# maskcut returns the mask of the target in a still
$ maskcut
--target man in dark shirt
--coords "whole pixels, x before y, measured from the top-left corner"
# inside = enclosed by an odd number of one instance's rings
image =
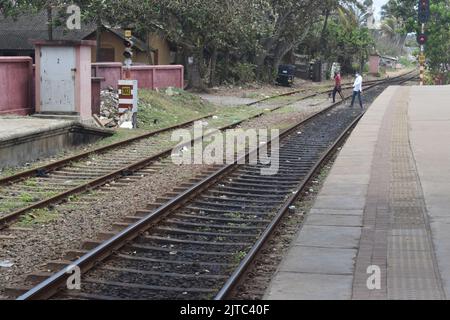
[[[334,75],[335,83],[335,87],[334,87],[332,96],[333,98],[333,103],[335,103],[335,97],[337,92],[339,92],[339,93],[343,101],[344,99],[344,97],[342,93],[341,84],[341,77],[339,73],[337,72],[335,72]]]

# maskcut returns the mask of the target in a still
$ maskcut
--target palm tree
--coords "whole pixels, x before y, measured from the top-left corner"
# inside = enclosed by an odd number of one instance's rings
[[[391,45],[395,47],[399,53],[402,53],[407,36],[407,33],[402,32],[401,23],[394,17],[389,17],[382,20],[381,29],[382,34],[391,44]]]

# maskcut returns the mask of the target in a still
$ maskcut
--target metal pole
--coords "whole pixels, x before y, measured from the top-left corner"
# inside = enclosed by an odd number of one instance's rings
[[[423,86],[424,84],[423,80],[424,78],[424,62],[422,59],[420,62],[420,86]],[[420,45],[420,56],[423,56],[424,54],[424,45]],[[425,23],[422,23],[421,29],[421,33],[424,34],[425,32]]]

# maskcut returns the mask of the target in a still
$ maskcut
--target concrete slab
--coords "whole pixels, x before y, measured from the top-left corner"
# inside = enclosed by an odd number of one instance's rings
[[[295,245],[322,247],[333,248],[357,248],[359,243],[359,239],[361,232],[361,228],[357,227],[328,226],[323,226],[305,225],[302,229],[297,239],[292,243]]]
[[[353,265],[357,250],[355,249],[327,248],[300,246],[293,246],[280,267],[280,271],[291,272],[311,273],[330,274],[344,274],[351,275],[353,271]]]
[[[352,215],[343,215],[321,214],[311,214],[305,222],[306,225],[327,226],[333,226],[362,227],[362,216]]]
[[[450,298],[450,148],[448,144],[450,137],[450,86],[410,88],[391,86],[375,101],[354,130],[337,158],[303,225],[275,276],[265,297],[271,299],[432,299]],[[367,277],[366,268],[374,264],[380,265],[383,288],[376,292],[369,292],[366,283]]]
[[[49,130],[61,128],[69,125],[74,122],[63,120],[59,120],[39,119],[31,117],[2,116],[0,119],[0,141],[12,139],[14,138]]]
[[[74,121],[43,119],[31,117],[6,116],[0,118],[0,168],[11,166],[16,166],[42,158],[54,155],[63,150],[68,150],[84,144],[92,143],[100,139],[112,135],[113,131],[109,129],[102,129],[90,126]]]
[[[336,183],[340,184],[341,183],[362,184],[368,185],[370,179],[370,175],[368,173],[367,175],[361,174],[334,174],[336,175],[329,176],[327,179],[327,183]]]
[[[358,197],[365,196],[367,192],[367,185],[361,184],[353,184],[347,183],[339,184],[339,185],[327,183],[323,186],[321,190],[321,194],[326,195],[331,195],[350,196],[354,196]]]
[[[309,214],[311,215],[316,214],[320,214],[339,215],[349,215],[362,216],[364,210],[360,209],[322,209],[314,208],[314,207],[310,210]]]
[[[364,209],[365,203],[365,198],[363,195],[359,196],[355,196],[329,195],[320,195],[316,198],[314,207],[320,209],[320,208],[341,209]]]
[[[272,284],[265,296],[264,299],[275,300],[346,300],[351,298],[352,282],[352,276],[348,275],[305,274],[304,273],[279,272],[272,281]]]
[[[450,180],[450,149],[448,143],[450,136],[450,110],[449,106],[450,96],[450,86],[435,86],[433,87],[415,87],[411,89],[410,104],[408,113],[410,128],[410,141],[416,162],[416,166],[422,187],[426,205],[430,219],[431,236],[446,298],[450,298]]]

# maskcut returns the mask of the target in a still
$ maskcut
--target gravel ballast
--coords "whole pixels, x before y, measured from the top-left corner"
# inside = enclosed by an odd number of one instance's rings
[[[79,249],[84,241],[90,239],[96,239],[98,233],[112,230],[112,224],[144,207],[188,180],[204,172],[209,167],[200,165],[176,165],[171,163],[163,166],[158,171],[123,187],[110,189],[100,192],[94,190],[95,201],[88,201],[94,195],[82,195],[77,197],[71,202],[55,206],[50,212],[51,218],[48,222],[26,226],[4,230],[0,232],[0,261],[8,261],[14,265],[7,267],[0,267],[0,295],[4,287],[23,286],[26,274],[38,271],[44,271],[43,266],[50,260],[62,260],[66,251],[73,249]],[[244,129],[251,128],[282,128],[299,121],[329,105],[329,101],[325,99],[309,99],[295,103],[290,106],[245,122],[239,127]]]

